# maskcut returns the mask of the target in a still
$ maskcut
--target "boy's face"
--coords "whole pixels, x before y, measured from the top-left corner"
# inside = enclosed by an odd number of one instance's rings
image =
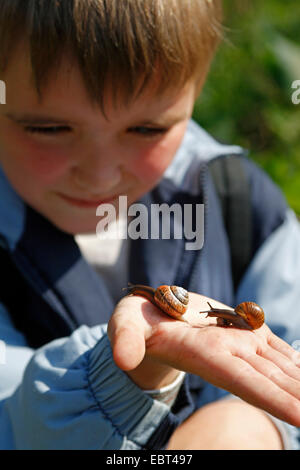
[[[0,162],[7,177],[18,194],[31,206],[62,230],[72,234],[94,232],[100,219],[96,215],[96,208],[102,202],[111,202],[118,208],[118,196],[127,194],[129,206],[155,186],[172,160],[181,142],[194,105],[195,93],[194,84],[189,84],[178,94],[171,94],[158,98],[150,89],[128,107],[113,108],[108,95],[106,104],[107,121],[99,108],[92,105],[87,94],[78,68],[66,59],[55,77],[51,77],[50,83],[43,96],[43,102],[39,104],[37,95],[30,79],[31,73],[27,55],[17,48],[3,78],[6,84],[6,105],[0,105]]]

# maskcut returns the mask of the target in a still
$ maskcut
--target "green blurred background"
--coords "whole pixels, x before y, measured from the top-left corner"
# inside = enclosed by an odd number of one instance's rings
[[[224,0],[225,20],[225,40],[219,49],[203,92],[197,102],[194,111],[193,118],[220,141],[240,145],[250,150],[250,156],[269,173],[273,180],[279,184],[292,208],[300,215],[300,105],[292,104],[292,95],[294,91],[291,87],[293,80],[300,80],[300,0],[269,0],[265,2],[258,0]]]

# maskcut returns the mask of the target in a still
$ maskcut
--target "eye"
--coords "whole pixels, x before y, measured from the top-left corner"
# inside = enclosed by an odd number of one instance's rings
[[[166,134],[165,133],[169,130],[166,128],[158,128],[150,127],[138,126],[129,129],[129,132],[138,134],[142,136],[149,137]]]
[[[29,133],[36,133],[48,135],[53,135],[65,132],[68,132],[72,130],[67,126],[57,126],[45,127],[27,126],[26,128],[25,126],[25,131]]]

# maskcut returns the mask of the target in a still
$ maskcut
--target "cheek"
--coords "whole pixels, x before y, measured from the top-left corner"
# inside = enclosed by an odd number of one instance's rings
[[[140,181],[144,182],[145,184],[157,181],[161,178],[166,169],[172,161],[182,141],[186,126],[184,126],[167,134],[159,143],[156,143],[146,149],[142,150],[134,163],[133,171]]]
[[[15,168],[14,169],[25,176],[30,180],[31,178],[35,181],[46,185],[54,182],[63,177],[67,171],[68,167],[68,159],[62,151],[55,149],[48,149],[46,150],[39,144],[26,141],[26,139],[22,139],[11,145],[7,154]]]

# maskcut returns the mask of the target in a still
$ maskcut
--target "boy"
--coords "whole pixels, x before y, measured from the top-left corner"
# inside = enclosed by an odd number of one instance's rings
[[[293,318],[293,333],[289,329],[290,316],[278,323],[277,312],[281,313],[282,297],[267,284],[271,262],[278,263],[278,246],[289,261],[291,247],[299,247],[299,228],[277,189],[262,172],[243,157],[252,188],[254,218],[257,222],[253,262],[238,290],[233,292],[228,245],[212,182],[207,176],[206,159],[241,152],[239,148],[219,145],[190,120],[195,98],[199,94],[218,40],[219,2],[202,1],[137,1],[16,1],[1,1],[1,78],[7,86],[6,105],[0,106],[1,216],[1,265],[6,278],[1,288],[1,338],[7,344],[7,363],[2,370],[1,448],[99,448],[103,449],[176,448],[281,448],[297,441],[285,440],[286,426],[245,402],[232,399],[216,401],[226,394],[208,382],[233,392],[245,400],[294,425],[299,425],[299,355],[264,326],[256,333],[208,326],[199,320],[197,328],[164,318],[153,306],[140,298],[124,298],[117,304],[128,281],[152,285],[177,284],[231,305],[239,298],[263,301],[270,313],[267,320],[289,343],[300,330],[299,319]],[[107,243],[95,239],[98,206],[109,202],[117,209],[118,196],[126,194],[129,206],[139,199],[148,208],[153,203],[205,203],[207,231],[203,250],[187,253],[182,240],[129,240],[107,252]],[[278,271],[273,278],[277,292],[285,282],[286,303],[298,303],[294,281],[288,284]],[[191,311],[206,310],[206,298],[196,293],[191,294]],[[276,293],[279,307],[271,305]],[[241,428],[246,432],[246,441],[241,436]],[[112,344],[114,363],[108,337]]]

